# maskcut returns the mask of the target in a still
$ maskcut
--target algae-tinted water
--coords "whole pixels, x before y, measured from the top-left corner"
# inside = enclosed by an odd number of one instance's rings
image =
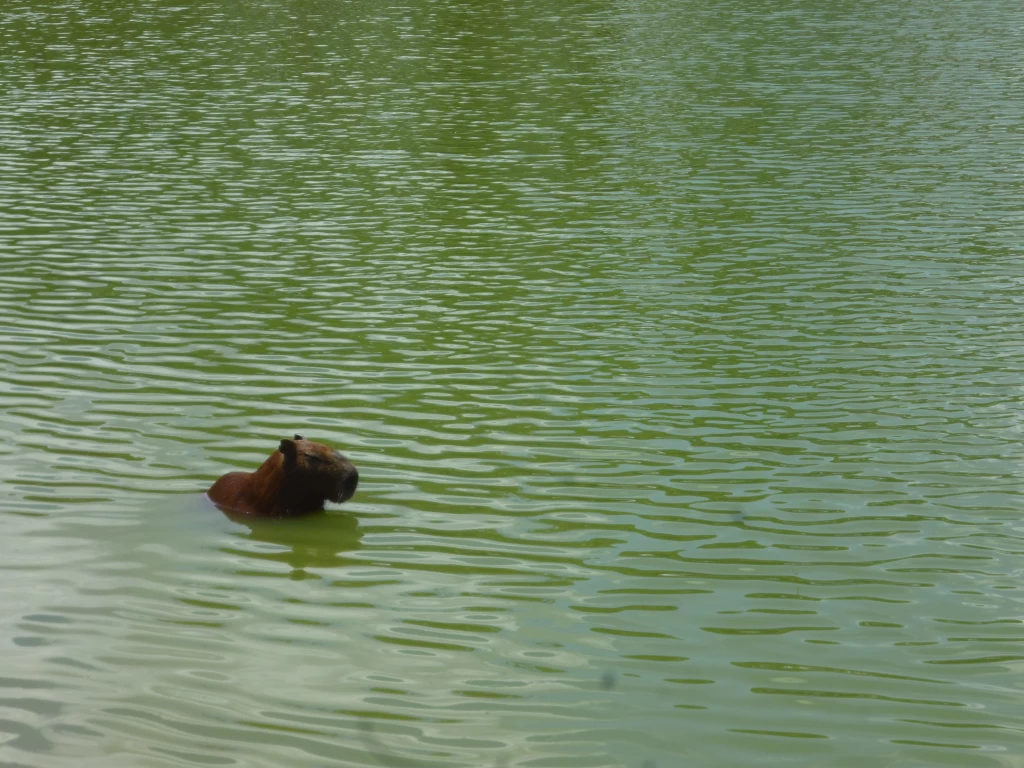
[[[520,768],[1014,766],[1021,760],[1024,575],[1021,476],[1024,169],[1021,8],[1017,2],[684,3],[210,2],[5,2],[0,11],[0,764],[35,768],[318,767]],[[343,449],[361,469],[354,501],[296,523],[238,525],[206,505],[200,492],[224,470],[252,468],[294,431]]]

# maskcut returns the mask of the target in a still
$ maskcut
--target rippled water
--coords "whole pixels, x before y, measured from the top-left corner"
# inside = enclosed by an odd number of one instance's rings
[[[1016,2],[688,3],[323,3],[6,2],[0,8],[0,525],[0,762],[5,768],[226,766],[615,767],[716,766],[1023,766],[1024,531],[1021,475],[1024,188],[1023,11]],[[226,520],[201,494],[224,470],[252,468],[293,431],[345,450],[363,477],[354,501],[300,522],[243,525]]]

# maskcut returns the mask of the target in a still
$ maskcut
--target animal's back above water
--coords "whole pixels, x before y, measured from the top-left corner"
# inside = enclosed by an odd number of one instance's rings
[[[344,502],[354,495],[358,482],[358,470],[345,456],[325,445],[307,440],[297,434],[293,439],[282,440],[278,449],[254,472],[231,472],[218,479],[207,492],[208,497],[221,509],[237,515],[257,517],[294,517],[322,510],[325,501]]]

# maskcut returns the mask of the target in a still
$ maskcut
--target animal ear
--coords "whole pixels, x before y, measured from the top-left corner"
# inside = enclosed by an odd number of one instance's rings
[[[288,461],[294,461],[297,455],[297,445],[293,440],[283,439],[280,443],[279,449]]]
[[[303,440],[304,438],[303,436],[299,434],[295,434],[294,436],[294,440]]]

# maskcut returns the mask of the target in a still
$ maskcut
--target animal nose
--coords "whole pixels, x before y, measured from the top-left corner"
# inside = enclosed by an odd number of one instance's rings
[[[354,496],[358,483],[359,477],[358,470],[350,463],[348,468],[341,478],[340,486],[341,490],[342,501],[346,501]]]

